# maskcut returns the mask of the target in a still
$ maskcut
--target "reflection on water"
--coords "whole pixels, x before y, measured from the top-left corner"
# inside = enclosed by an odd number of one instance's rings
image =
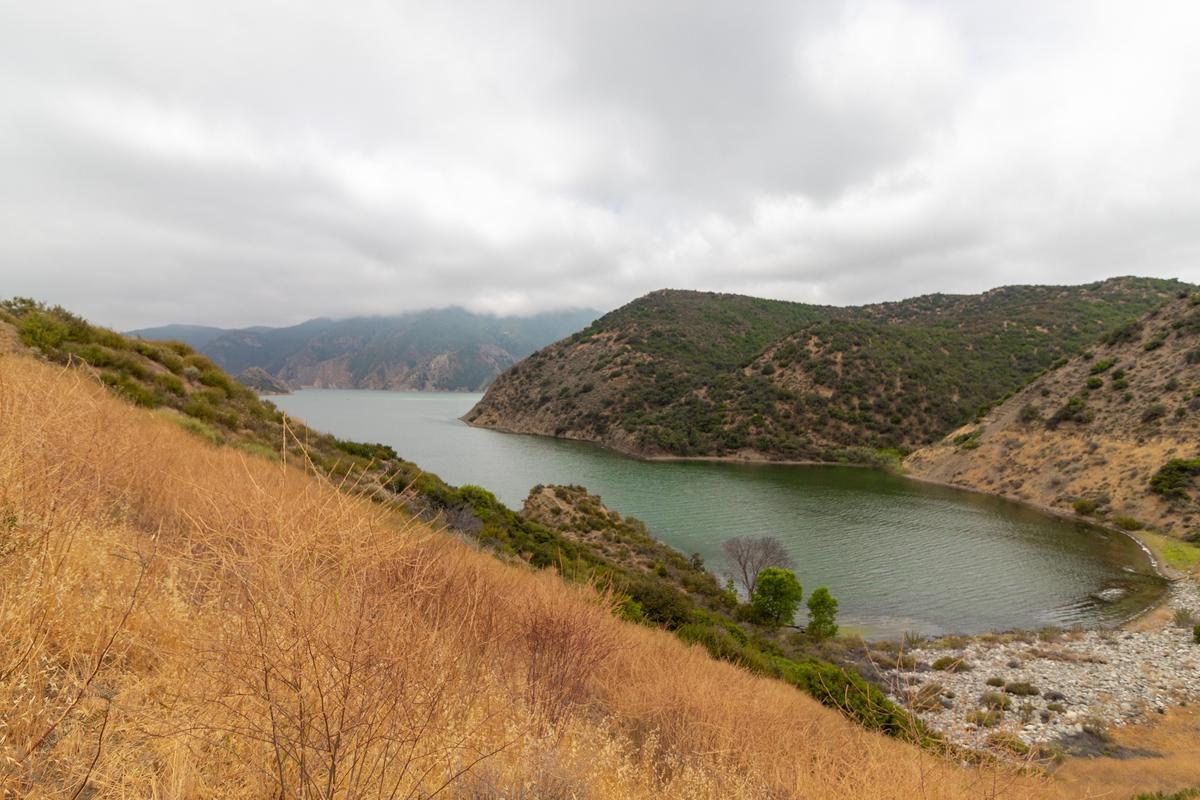
[[[839,600],[842,623],[874,633],[893,634],[908,630],[932,633],[1107,624],[1135,614],[1165,591],[1144,552],[1128,537],[1045,515],[1002,499],[919,483],[877,471],[835,466],[804,467],[691,462],[641,462],[586,444],[470,428],[458,420],[480,395],[357,391],[307,390],[270,400],[315,427],[350,439],[382,442],[452,484],[480,484],[517,509],[534,484],[567,483],[584,485],[613,509],[646,521],[655,536],[685,553],[700,553],[711,567],[720,568],[720,542],[735,535],[772,535],[784,542],[793,555],[805,590],[826,584]]]

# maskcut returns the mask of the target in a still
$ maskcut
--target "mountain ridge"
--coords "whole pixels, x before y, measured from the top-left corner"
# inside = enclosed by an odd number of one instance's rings
[[[316,318],[291,326],[276,328],[260,326],[232,329],[171,325],[129,332],[146,339],[174,339],[187,342],[233,375],[256,367],[292,389],[305,387],[456,391],[477,391],[488,385],[494,376],[531,352],[588,324],[598,313],[588,309],[546,313],[524,317],[475,314],[455,306],[392,315],[360,316],[341,319]]]
[[[1082,350],[1089,342],[1191,287],[1178,281],[1127,277],[1078,286],[1009,286],[976,295],[926,295],[906,300],[855,307],[819,306],[721,294],[660,289],[600,318],[586,329],[537,352],[499,376],[464,420],[480,427],[585,440],[641,457],[706,457],[784,461],[871,461],[882,450],[908,451],[931,442],[1017,389],[1054,361]]]

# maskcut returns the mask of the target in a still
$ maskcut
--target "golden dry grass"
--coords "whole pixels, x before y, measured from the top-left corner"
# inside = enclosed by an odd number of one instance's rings
[[[203,798],[229,797],[514,798],[974,798],[1038,796],[1045,786],[998,769],[963,769],[899,742],[866,732],[791,688],[723,664],[659,631],[620,623],[600,592],[504,563],[290,467],[204,443],[152,414],[124,405],[80,374],[17,356],[0,356],[0,796]]]

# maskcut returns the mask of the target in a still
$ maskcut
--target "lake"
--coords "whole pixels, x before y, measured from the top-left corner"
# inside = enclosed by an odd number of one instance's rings
[[[852,467],[759,465],[698,462],[644,462],[584,443],[471,428],[459,420],[481,394],[321,390],[304,390],[267,400],[315,428],[349,439],[390,444],[405,458],[455,485],[476,484],[489,489],[508,505],[519,510],[532,485],[562,483],[584,485],[617,512],[644,520],[656,537],[686,554],[700,553],[713,571],[721,571],[721,542],[733,536],[768,535],[779,538],[791,552],[805,591],[825,584],[840,602],[839,622],[874,636],[912,631],[927,634],[1116,624],[1141,610],[1166,591],[1144,551],[1128,537],[1048,515],[1002,499],[921,483],[883,472]],[[1113,602],[1097,599],[1099,592],[1122,598]]]

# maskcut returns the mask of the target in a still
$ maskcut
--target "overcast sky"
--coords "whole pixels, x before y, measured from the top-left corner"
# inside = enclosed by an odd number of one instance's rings
[[[123,328],[175,321],[223,325],[286,324],[314,316],[389,312],[451,304],[510,314],[574,306],[609,309],[657,287],[696,288],[840,304],[1032,282],[1073,283],[1126,273],[1200,279],[1200,2],[992,0],[822,2],[772,1],[315,2],[242,0],[0,1],[0,295],[23,294],[65,305],[100,323]]]

